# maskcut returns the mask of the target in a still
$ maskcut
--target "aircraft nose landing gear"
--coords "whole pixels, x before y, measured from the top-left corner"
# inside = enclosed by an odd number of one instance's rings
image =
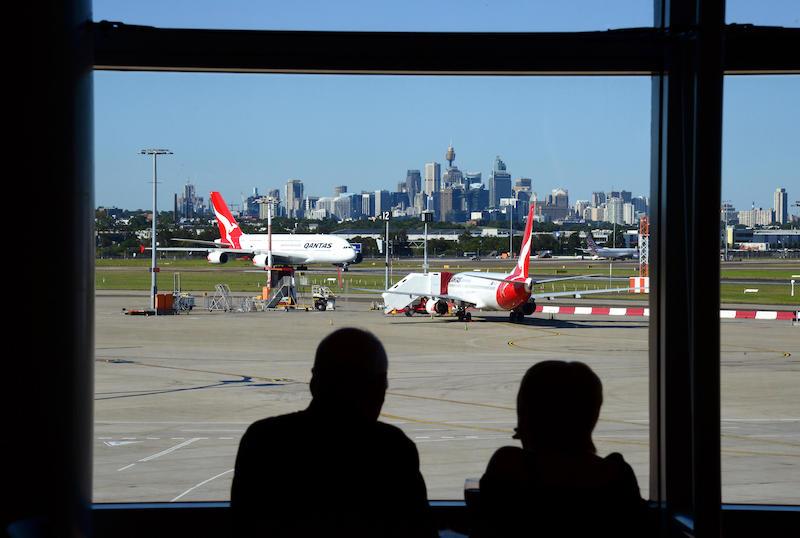
[[[456,313],[456,315],[459,321],[463,321],[470,322],[472,318],[471,313],[462,308],[459,308]]]
[[[518,311],[511,311],[509,314],[509,319],[511,323],[520,323],[524,322],[525,313]]]

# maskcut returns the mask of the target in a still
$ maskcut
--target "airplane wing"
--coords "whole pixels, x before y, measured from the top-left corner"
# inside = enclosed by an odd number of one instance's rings
[[[548,279],[536,280],[532,280],[532,285],[569,280],[589,279],[602,275],[580,275],[578,276],[560,277]],[[501,282],[513,282],[524,283],[521,281],[515,281],[497,277],[485,276],[474,273],[470,273],[470,277],[480,278],[482,279]]]
[[[218,251],[240,255],[253,255],[257,253],[256,251],[249,249],[238,249],[223,247],[218,247],[214,248],[210,247],[158,247],[157,251],[170,252],[209,252]],[[151,247],[144,247],[144,250],[151,250]]]
[[[199,245],[203,245],[220,248],[225,248],[229,245],[210,241],[200,240],[181,238],[173,238],[169,240],[172,241],[197,244]]]
[[[566,291],[556,292],[544,292],[531,294],[531,299],[542,299],[560,297],[571,297],[595,294],[625,292],[630,292],[638,288],[624,287],[626,288],[615,288],[603,289]]]

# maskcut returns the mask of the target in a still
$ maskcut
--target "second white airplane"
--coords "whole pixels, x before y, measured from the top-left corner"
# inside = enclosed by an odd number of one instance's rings
[[[533,293],[534,285],[569,280],[587,279],[587,276],[580,276],[539,279],[529,278],[529,269],[534,205],[529,212],[522,246],[516,266],[510,274],[472,271],[457,273],[411,273],[382,293],[386,313],[405,311],[416,301],[422,298],[426,300],[424,307],[429,314],[446,314],[453,305],[459,320],[471,321],[470,308],[492,311],[508,311],[511,322],[522,322],[525,316],[535,313],[537,299],[595,294],[622,291],[629,292],[630,288],[602,289],[579,291],[547,292]]]

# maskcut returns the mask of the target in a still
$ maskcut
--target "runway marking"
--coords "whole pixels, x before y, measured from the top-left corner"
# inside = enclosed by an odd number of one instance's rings
[[[203,481],[188,489],[182,493],[171,500],[170,502],[174,502],[178,500],[192,491],[224,475],[234,471],[234,469],[229,469],[210,478]]]
[[[118,473],[120,471],[123,471],[136,465],[134,464],[136,463],[132,463],[119,469],[117,469]]]
[[[193,443],[200,438],[192,438],[167,449],[147,457],[141,459],[136,462],[141,463],[150,461],[173,452],[188,445]]]

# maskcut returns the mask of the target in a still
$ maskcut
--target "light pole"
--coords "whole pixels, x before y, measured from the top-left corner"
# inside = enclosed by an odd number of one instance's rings
[[[384,249],[385,247],[385,290],[389,290],[389,221],[391,217],[391,211],[382,211],[382,217],[385,222],[386,227]]]
[[[421,217],[424,224],[424,251],[423,270],[423,274],[427,274],[429,266],[428,261],[427,245],[428,235],[428,222],[432,222],[433,218],[433,213],[427,210],[422,212]]]
[[[151,263],[151,305],[157,315],[156,301],[157,291],[157,275],[158,271],[157,262],[157,166],[157,159],[158,155],[170,155],[174,153],[166,149],[142,149],[139,154],[146,155],[152,155],[153,159],[153,211],[152,220],[151,243],[152,256]]]
[[[509,215],[509,226],[510,224],[509,233],[509,258],[513,258],[513,205],[509,205],[510,214]]]

